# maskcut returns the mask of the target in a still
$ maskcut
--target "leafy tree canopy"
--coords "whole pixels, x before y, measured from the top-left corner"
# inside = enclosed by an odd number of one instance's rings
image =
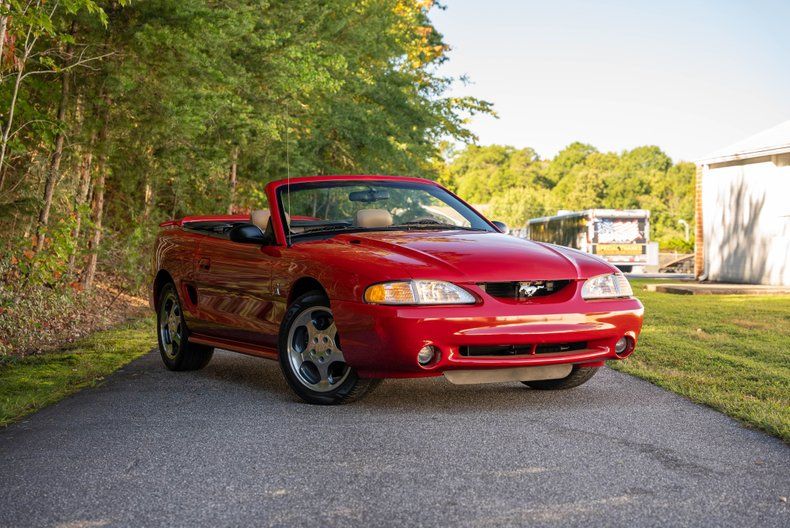
[[[12,274],[31,276],[29,270],[55,269],[44,262],[58,262],[57,272],[40,274],[40,282],[82,281],[88,287],[98,266],[142,280],[148,265],[146,251],[159,221],[188,214],[214,213],[263,206],[263,184],[290,174],[365,173],[418,174],[437,178],[443,165],[441,141],[472,142],[475,138],[465,125],[470,114],[491,112],[490,103],[470,97],[448,97],[445,92],[454,79],[438,75],[436,66],[447,60],[448,46],[427,15],[436,4],[433,0],[124,0],[10,0],[0,4],[0,100],[2,151],[0,155],[0,220],[4,253],[18,263],[22,249],[27,272],[13,264]],[[530,165],[530,155],[516,164]]]
[[[598,151],[590,145],[574,142],[550,160],[540,160],[533,150],[496,145],[488,146],[470,146],[452,155],[442,175],[442,180],[461,196],[474,203],[491,203],[491,216],[515,228],[523,227],[530,218],[556,214],[558,210],[581,210],[594,208],[647,209],[651,211],[652,237],[666,245],[688,247],[683,240],[684,232],[682,221],[692,224],[694,213],[693,199],[695,166],[687,162],[675,163],[656,146],[644,146],[618,153]]]

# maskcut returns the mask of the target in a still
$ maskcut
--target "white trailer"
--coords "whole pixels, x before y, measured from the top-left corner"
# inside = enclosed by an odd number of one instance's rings
[[[648,266],[658,266],[658,244],[650,242],[649,221],[650,211],[641,209],[625,210],[603,209],[591,209],[582,211],[560,211],[557,215],[532,219],[528,221],[524,230],[519,232],[524,238],[566,246],[599,256],[626,272],[643,273]]]

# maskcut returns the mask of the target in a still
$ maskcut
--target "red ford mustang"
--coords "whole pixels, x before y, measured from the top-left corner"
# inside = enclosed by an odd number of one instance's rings
[[[276,181],[265,187],[270,209],[253,211],[251,215],[190,217],[164,223],[156,244],[152,303],[158,316],[159,349],[166,367],[173,370],[200,369],[208,363],[215,347],[277,360],[291,388],[310,403],[331,404],[352,401],[372,389],[382,377],[444,376],[453,383],[520,381],[535,389],[566,389],[585,383],[607,359],[623,359],[633,352],[642,323],[643,309],[625,277],[605,261],[576,250],[513,238],[439,184],[425,179],[382,176],[330,176]]]

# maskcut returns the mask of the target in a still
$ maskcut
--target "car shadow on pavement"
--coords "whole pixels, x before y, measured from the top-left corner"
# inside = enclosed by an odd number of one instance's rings
[[[522,413],[526,406],[541,410],[549,407],[556,411],[589,408],[606,408],[619,403],[617,395],[612,393],[604,384],[596,383],[594,379],[584,386],[565,391],[542,391],[532,389],[520,383],[502,383],[471,385],[454,385],[441,377],[415,380],[409,379],[386,381],[375,391],[358,404],[367,407],[400,407],[404,409],[420,409],[430,412],[464,412],[495,411],[501,413],[510,409],[517,413]]]
[[[510,409],[520,413],[526,405],[542,408],[550,404],[554,410],[588,408],[600,408],[622,404],[622,394],[616,389],[621,375],[605,369],[584,386],[564,391],[543,391],[531,389],[520,383],[502,383],[471,385],[454,385],[442,377],[411,379],[387,379],[372,392],[349,406],[366,408],[372,410],[378,408],[460,412],[467,411],[500,411]],[[303,403],[290,389],[284,379],[279,366],[276,362],[220,351],[206,368],[192,374],[226,390],[255,391],[262,398],[291,403]]]
[[[215,385],[222,386],[224,390],[229,390],[256,391],[282,401],[294,401],[297,397],[290,390],[282,375],[278,364],[270,360],[255,358],[231,352],[216,353],[209,365],[203,369],[192,374],[208,381]]]

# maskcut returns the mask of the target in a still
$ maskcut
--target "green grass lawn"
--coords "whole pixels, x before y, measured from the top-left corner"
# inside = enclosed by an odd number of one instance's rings
[[[608,363],[617,369],[643,378],[782,438],[790,443],[790,296],[678,295],[648,292],[643,287],[652,281],[634,280],[632,284],[636,295],[645,304],[645,322],[636,352],[626,361]]]
[[[74,343],[61,351],[24,357],[0,356],[0,426],[5,425],[58,400],[82,388],[96,384],[106,376],[132,360],[148,352],[156,345],[155,325],[150,317],[142,320],[97,333]]]

